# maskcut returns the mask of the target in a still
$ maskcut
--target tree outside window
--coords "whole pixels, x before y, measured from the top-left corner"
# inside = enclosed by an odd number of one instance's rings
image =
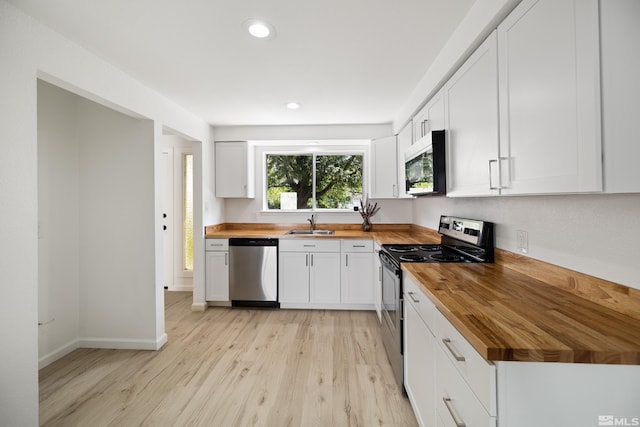
[[[363,193],[363,154],[319,154],[296,154],[290,155],[266,154],[267,208],[275,210],[282,209],[350,209],[357,204]]]

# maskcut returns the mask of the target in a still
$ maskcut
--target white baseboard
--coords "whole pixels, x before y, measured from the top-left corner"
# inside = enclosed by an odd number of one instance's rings
[[[193,286],[191,285],[176,285],[170,288],[166,290],[170,291],[179,291],[192,292],[193,290]]]
[[[47,366],[70,353],[76,349],[80,347],[78,338],[62,346],[47,354],[39,358],[38,363],[38,369],[41,369]]]
[[[167,341],[167,335],[165,333],[155,340],[125,339],[86,338],[81,338],[79,341],[79,348],[92,348],[115,349],[140,350],[159,350]]]
[[[194,312],[204,312],[206,309],[208,304],[206,302],[202,302],[200,303],[193,303],[191,306],[191,311]]]

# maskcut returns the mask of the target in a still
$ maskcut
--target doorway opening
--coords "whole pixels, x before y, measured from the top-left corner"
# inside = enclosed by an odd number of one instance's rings
[[[171,291],[193,291],[194,251],[194,159],[192,142],[175,135],[163,135],[162,159],[163,205],[163,246],[164,266],[163,283],[165,288]]]

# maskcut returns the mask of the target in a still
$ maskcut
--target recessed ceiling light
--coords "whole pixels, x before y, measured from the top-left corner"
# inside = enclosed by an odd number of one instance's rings
[[[301,108],[301,104],[300,104],[296,102],[288,102],[286,105],[287,108],[292,110],[296,110],[300,108]]]
[[[263,39],[271,39],[275,37],[275,28],[267,22],[261,20],[255,19],[249,19],[243,23],[243,26],[249,34],[256,38]]]

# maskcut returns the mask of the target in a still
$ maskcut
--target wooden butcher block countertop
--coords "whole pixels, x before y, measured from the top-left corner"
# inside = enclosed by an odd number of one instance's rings
[[[415,278],[436,306],[485,359],[496,361],[567,362],[572,363],[625,364],[640,365],[640,321],[637,317],[640,313],[638,299],[640,291],[567,270],[568,275],[563,277],[553,273],[554,285],[544,282],[551,276],[543,270],[545,264],[551,271],[561,268],[533,260],[541,268],[538,279],[505,266],[500,258],[511,257],[506,251],[497,250],[496,264],[403,264],[403,270]],[[566,285],[573,289],[562,289]]]
[[[305,230],[309,228],[309,224],[292,223],[288,224],[244,223],[228,223],[219,225],[205,227],[205,238],[234,238],[257,237],[286,238],[325,239],[372,239],[382,244],[421,243],[440,243],[440,235],[435,231],[425,228],[408,224],[388,224],[374,225],[371,232],[363,232],[358,224],[318,224],[316,229],[321,230],[325,229],[334,230],[334,234],[328,235],[287,235],[288,230],[299,229]]]
[[[555,362],[640,365],[640,290],[628,287],[496,248],[496,260],[495,264],[441,263],[402,263],[402,271],[413,276],[436,306],[485,359],[495,361]],[[206,238],[251,237],[340,238],[371,238],[381,244],[406,243],[439,243],[440,237],[436,231],[413,225],[375,225],[372,232],[363,232],[355,225],[330,225],[317,227],[335,229],[335,236],[285,236],[286,231],[296,228],[306,228],[304,224],[259,225],[255,224],[224,224],[205,228]]]

